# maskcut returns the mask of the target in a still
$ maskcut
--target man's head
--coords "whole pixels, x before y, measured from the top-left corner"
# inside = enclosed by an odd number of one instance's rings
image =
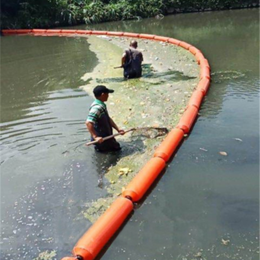
[[[132,47],[136,49],[138,46],[137,41],[133,40],[130,42],[130,47]]]
[[[102,100],[102,101],[106,101],[108,97],[108,93],[113,93],[114,91],[114,90],[106,88],[106,87],[102,85],[99,85],[95,87],[93,91],[94,94],[96,98]]]

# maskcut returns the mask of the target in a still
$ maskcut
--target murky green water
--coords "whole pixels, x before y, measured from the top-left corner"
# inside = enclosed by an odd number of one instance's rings
[[[198,252],[202,255],[202,259],[228,259],[255,260],[259,258],[259,92],[259,27],[258,10],[240,10],[199,14],[188,14],[166,17],[161,20],[152,19],[140,21],[94,25],[95,29],[142,32],[168,36],[184,40],[201,49],[210,62],[213,73],[211,88],[200,111],[200,116],[190,136],[185,141],[161,178],[115,239],[108,249],[103,252],[102,259],[167,259],[184,260],[198,259]],[[82,39],[51,37],[2,37],[1,42],[1,250],[2,259],[34,259],[42,252],[47,250],[56,252],[55,260],[68,255],[78,239],[91,225],[79,215],[85,204],[104,195],[105,190],[98,187],[98,181],[104,170],[102,165],[116,162],[117,155],[108,156],[98,155],[83,146],[88,137],[84,124],[88,106],[93,99],[78,89],[80,78],[86,71],[91,72],[96,63],[95,57],[88,49],[88,44]],[[222,239],[231,241],[226,245],[222,245]],[[227,156],[220,155],[219,151],[225,151]],[[106,163],[100,165],[100,160]]]

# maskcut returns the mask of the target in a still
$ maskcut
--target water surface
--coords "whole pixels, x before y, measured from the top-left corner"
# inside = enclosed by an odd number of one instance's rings
[[[203,259],[241,259],[256,260],[259,256],[259,63],[259,25],[258,10],[239,10],[231,11],[185,14],[166,17],[162,20],[152,19],[95,25],[94,29],[141,32],[168,36],[186,41],[201,49],[210,62],[213,74],[211,87],[200,111],[200,115],[192,132],[182,145],[174,159],[169,164],[166,171],[108,248],[102,252],[101,259],[158,259],[192,260],[201,252]],[[92,99],[79,89],[81,76],[87,71],[91,72],[96,63],[95,56],[88,50],[88,46],[84,39],[77,39],[53,37],[22,37],[12,36],[1,38],[1,222],[1,254],[3,259],[35,259],[39,253],[47,250],[57,252],[55,259],[68,255],[78,239],[91,224],[79,215],[86,203],[105,195],[106,191],[98,186],[98,181],[104,169],[104,164],[116,163],[116,155],[97,155],[91,150],[84,148],[84,143],[89,137],[84,125],[87,109]],[[222,239],[231,241],[226,246],[221,243]],[[220,155],[219,151],[225,151],[227,156]]]

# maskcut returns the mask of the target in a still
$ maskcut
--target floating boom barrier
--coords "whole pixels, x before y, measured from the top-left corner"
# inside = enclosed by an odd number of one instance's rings
[[[180,144],[184,136],[190,132],[198,115],[198,111],[203,100],[210,86],[210,65],[200,50],[188,43],[172,38],[148,34],[142,34],[126,32],[101,31],[93,30],[40,29],[29,29],[9,30],[2,30],[2,35],[23,35],[28,34],[38,36],[76,36],[78,37],[86,35],[105,35],[110,36],[138,38],[164,42],[182,47],[194,55],[200,68],[200,80],[188,103],[188,104],[179,122],[175,128],[171,130],[163,141],[155,151],[153,156],[143,167],[128,185],[122,191],[122,195],[115,200],[112,204],[89,229],[79,240],[72,251],[73,256],[63,258],[62,260],[94,260],[107,243],[116,233],[132,212],[134,208],[134,203],[139,202],[165,167],[167,163]]]

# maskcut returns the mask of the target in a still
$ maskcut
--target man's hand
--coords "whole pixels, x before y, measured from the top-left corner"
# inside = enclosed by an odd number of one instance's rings
[[[102,137],[96,137],[93,139],[99,143],[102,143],[104,141]]]
[[[119,129],[118,132],[119,133],[122,135],[126,134],[124,133],[126,132],[122,129]]]

